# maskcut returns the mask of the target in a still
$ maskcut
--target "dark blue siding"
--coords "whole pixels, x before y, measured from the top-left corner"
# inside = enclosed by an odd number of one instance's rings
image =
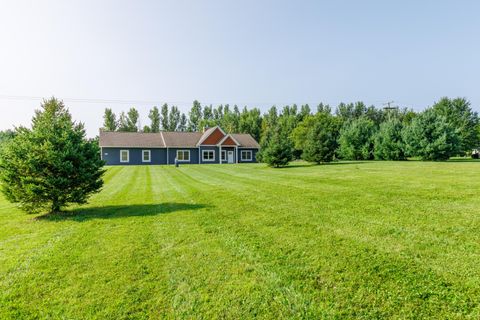
[[[162,148],[105,148],[105,146],[102,150],[102,157],[107,165],[152,165],[167,164],[166,155],[166,149]],[[120,150],[129,150],[129,162],[127,163],[120,162]],[[151,150],[151,162],[142,162],[142,150]]]
[[[190,150],[190,162],[179,162],[182,163],[198,164],[199,162],[204,164],[213,163],[220,163],[221,156],[220,152],[220,148],[212,146],[204,146],[200,148],[200,153],[198,148],[168,148],[168,163],[167,160],[167,148],[112,148],[102,147],[102,157],[107,165],[163,165],[168,164],[173,165],[176,157],[177,150]],[[256,162],[256,154],[259,149],[242,148],[238,148],[238,163],[245,162],[245,163],[252,162]],[[202,157],[201,150],[215,150],[215,161],[202,161]],[[252,161],[241,161],[241,150],[252,150]],[[129,163],[124,163],[120,162],[120,150],[129,150]],[[142,162],[142,150],[151,150],[151,162]],[[222,150],[234,152],[234,163],[237,163],[237,155],[236,148],[228,147],[222,147]],[[227,158],[223,163],[227,163],[228,157]]]
[[[200,163],[205,164],[211,164],[216,163],[216,164],[220,163],[219,161],[220,157],[219,153],[219,149],[218,147],[210,146],[201,146],[200,149]],[[203,161],[203,151],[205,150],[213,150],[214,152],[214,161]]]
[[[258,149],[250,148],[239,148],[238,151],[238,155],[239,161],[237,162],[242,163],[252,163],[257,162],[256,159],[256,154],[258,151]],[[252,151],[252,160],[250,161],[242,160],[241,156],[241,152],[242,150],[245,151]]]
[[[169,164],[174,164],[175,158],[176,158],[177,150],[190,150],[190,160],[189,162],[185,162],[181,161],[180,164],[185,163],[198,164],[199,162],[199,157],[198,148],[168,148]]]

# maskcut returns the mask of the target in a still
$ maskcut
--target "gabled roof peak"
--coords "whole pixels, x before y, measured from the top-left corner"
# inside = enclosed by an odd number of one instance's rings
[[[206,130],[205,130],[202,136],[199,140],[197,144],[197,146],[204,144],[212,145],[216,145],[217,144],[219,140],[223,139],[223,138],[226,134],[219,126],[215,126]],[[218,134],[212,138],[210,138],[215,132],[219,132],[219,134]]]

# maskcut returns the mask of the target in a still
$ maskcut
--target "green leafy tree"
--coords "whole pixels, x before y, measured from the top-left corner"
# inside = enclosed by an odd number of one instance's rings
[[[309,105],[307,104],[303,105],[302,104],[300,111],[297,115],[297,123],[301,122],[302,121],[307,117],[311,115],[311,110]]]
[[[317,107],[317,113],[326,113],[331,114],[332,112],[331,108],[327,103],[326,105],[322,103],[319,103]]]
[[[183,113],[182,113],[180,118],[180,122],[178,128],[179,131],[183,131],[182,132],[187,130],[187,118],[185,114]]]
[[[223,105],[219,105],[217,108],[213,109],[213,116],[215,123],[215,125],[217,125],[221,126],[223,118],[224,118],[224,107]]]
[[[117,130],[123,132],[128,132],[130,128],[129,129],[128,119],[127,115],[123,112],[121,112],[118,122],[118,125]]]
[[[15,131],[8,129],[4,131],[0,131],[0,145],[7,142],[15,137]]]
[[[106,108],[105,110],[104,117],[104,124],[103,126],[104,130],[109,131],[116,131],[117,129],[117,125],[116,116],[114,112],[110,108]]]
[[[130,108],[130,109],[127,114],[128,131],[133,132],[137,132],[138,130],[138,125],[137,127],[139,116],[139,112],[134,108]]]
[[[248,133],[252,135],[257,141],[260,139],[261,127],[262,120],[261,117],[261,113],[259,109],[255,108],[248,110],[247,107],[244,107],[240,115],[239,124],[239,129],[240,133]]]
[[[479,122],[478,114],[471,109],[470,102],[463,98],[450,99],[446,97],[433,105],[433,110],[439,115],[444,116],[447,121],[455,130],[459,138],[459,146],[458,151],[460,155],[470,154],[473,149],[479,146],[478,132]]]
[[[169,131],[177,131],[177,129],[180,123],[180,117],[181,117],[179,109],[175,106],[172,106],[170,110],[169,117]]]
[[[203,110],[203,116],[199,123],[199,130],[202,130],[206,128],[213,127],[217,125],[217,121],[215,118],[214,114],[214,110],[215,110],[212,105],[208,106],[205,106]]]
[[[412,123],[405,129],[403,134],[406,145],[407,153],[412,156],[419,157],[423,160],[432,160],[436,161],[443,160],[447,160],[452,156],[458,153],[460,146],[460,139],[455,129],[444,116],[438,114],[434,109],[430,108],[425,111],[413,119]]]
[[[386,121],[381,124],[378,131],[375,136],[375,140],[374,151],[375,159],[382,160],[406,160],[405,145],[402,134],[403,129],[403,125],[401,121],[396,117],[392,117]]]
[[[203,110],[203,119],[206,120],[211,121],[209,120],[214,120],[213,106],[211,105],[206,105]]]
[[[58,212],[66,206],[73,203],[80,204],[86,203],[89,196],[99,191],[103,184],[102,176],[104,172],[102,168],[104,163],[100,158],[100,151],[97,143],[86,139],[83,124],[74,122],[68,110],[61,101],[52,98],[43,102],[41,110],[37,110],[33,119],[31,129],[21,127],[16,129],[16,136],[4,146],[0,160],[0,180],[2,184],[2,192],[8,200],[19,205],[19,207],[29,213],[37,213],[43,211]]]
[[[335,114],[345,122],[357,119],[365,115],[367,111],[367,107],[366,106],[363,102],[359,101],[360,102],[346,104],[344,103],[340,103],[337,108]]]
[[[221,127],[228,133],[235,133],[239,132],[239,111],[237,106],[234,106],[234,111],[230,110],[230,108],[228,104],[224,106],[223,113],[223,117],[221,121]]]
[[[303,150],[302,155],[303,159],[310,162],[314,162],[318,164],[323,163],[330,162],[334,159],[336,150],[338,146],[338,140],[340,124],[339,120],[331,115],[326,113],[319,113],[308,120],[309,124],[306,125],[305,140],[301,146]],[[297,137],[301,137],[300,136],[297,132]],[[296,127],[301,129],[301,126]]]
[[[161,110],[161,126],[163,131],[169,131],[170,124],[169,121],[169,114],[168,103],[167,105],[166,103],[162,105]]]
[[[273,167],[282,167],[288,165],[289,162],[293,160],[292,146],[289,139],[285,134],[281,132],[281,127],[277,126],[274,130],[271,137],[268,142],[266,146],[261,150],[261,157],[262,161]]]
[[[152,129],[147,125],[144,126],[142,131],[146,133],[151,133],[152,131]]]
[[[161,120],[160,113],[158,107],[154,106],[150,111],[149,114],[149,118],[151,122],[150,127],[150,131],[155,133],[160,132],[160,124]]]
[[[365,117],[361,117],[359,118],[345,122],[340,132],[339,145],[339,154],[343,159],[352,160],[369,160],[373,159],[374,142],[375,126],[372,120]]]
[[[201,130],[200,126],[200,122],[202,118],[202,108],[200,103],[196,100],[195,100],[191,109],[189,113],[189,118],[188,131],[193,131],[193,132]]]

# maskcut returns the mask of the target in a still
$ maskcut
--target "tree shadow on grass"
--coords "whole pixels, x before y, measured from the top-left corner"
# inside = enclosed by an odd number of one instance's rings
[[[67,220],[81,222],[96,219],[112,219],[130,217],[139,217],[150,216],[173,213],[180,211],[193,211],[210,207],[204,204],[174,203],[159,203],[157,204],[144,204],[120,205],[96,207],[76,208],[75,209],[59,213],[51,214],[47,214],[36,217],[36,220],[47,221],[63,221]]]
[[[464,163],[480,162],[480,159],[467,158],[455,159],[456,158],[447,160],[447,162]]]

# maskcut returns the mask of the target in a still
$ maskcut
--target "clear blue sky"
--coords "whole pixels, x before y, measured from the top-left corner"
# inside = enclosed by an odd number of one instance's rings
[[[95,135],[102,122],[103,108],[110,107],[117,111],[135,106],[145,115],[150,107],[166,102],[178,105],[182,111],[187,111],[195,98],[206,104],[227,103],[259,107],[264,111],[273,104],[279,105],[326,102],[334,106],[343,101],[348,102],[362,100],[368,104],[380,105],[389,100],[420,111],[443,96],[460,96],[469,98],[475,110],[480,111],[480,1],[207,1],[133,1],[1,1],[0,6],[0,130],[21,124],[28,125],[34,110],[41,102],[36,98],[14,98],[6,96],[48,97],[53,95],[64,100],[76,119],[85,122],[90,136]],[[124,104],[101,101],[101,99],[132,100],[136,103]],[[88,103],[73,99],[95,99]]]

